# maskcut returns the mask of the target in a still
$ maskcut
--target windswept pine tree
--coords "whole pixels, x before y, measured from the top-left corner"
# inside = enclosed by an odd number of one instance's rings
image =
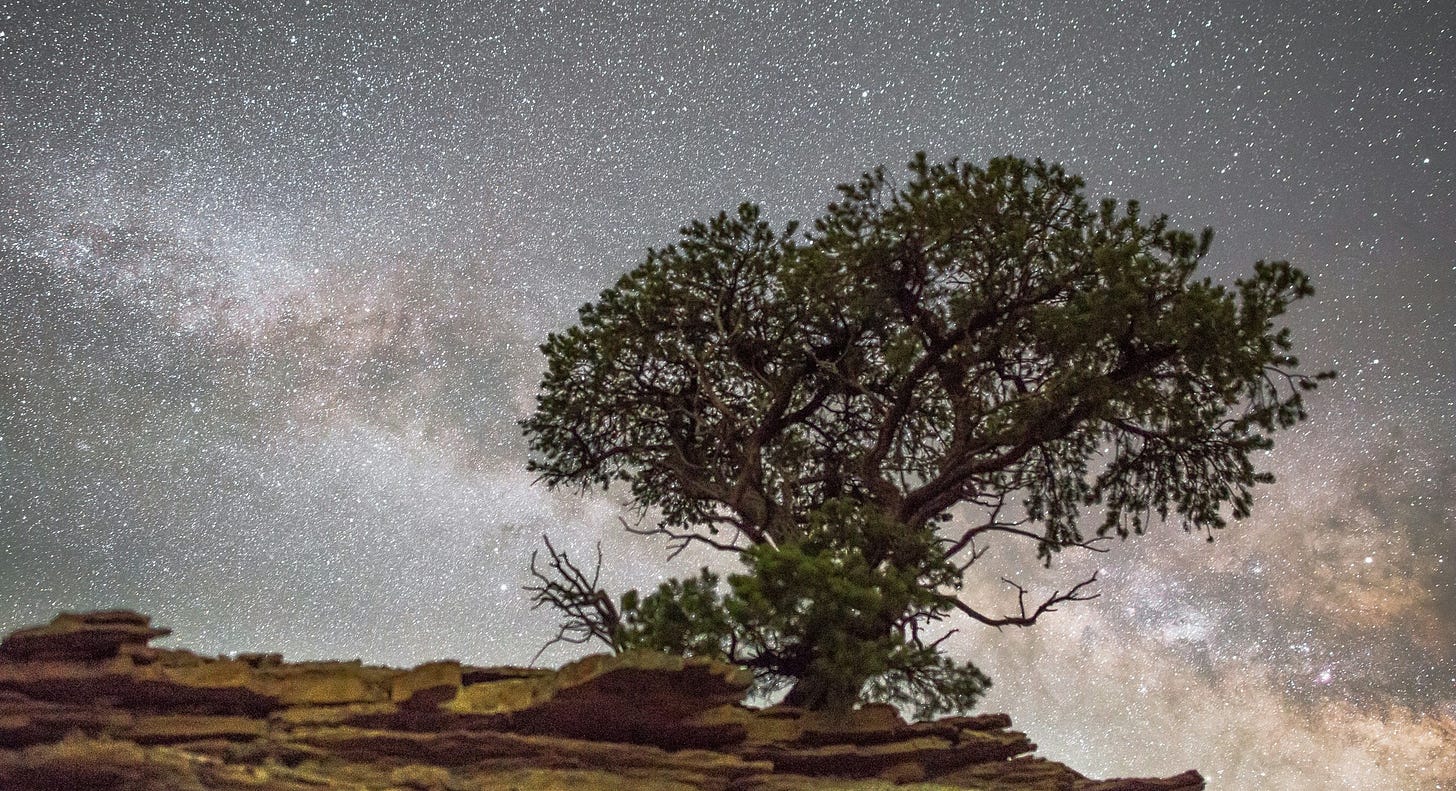
[[[975,666],[942,655],[926,627],[956,615],[989,626],[1029,626],[1062,603],[1090,598],[1094,576],[1040,597],[1018,588],[1020,608],[996,613],[959,595],[976,559],[992,541],[1019,542],[1046,565],[1059,552],[1141,532],[1152,521],[1173,520],[1206,534],[1250,513],[1253,486],[1273,479],[1255,467],[1252,454],[1271,447],[1271,435],[1305,418],[1302,394],[1331,373],[1301,373],[1280,314],[1312,290],[1306,276],[1287,262],[1261,262],[1229,288],[1197,275],[1213,236],[1172,229],[1166,217],[1144,218],[1136,202],[1088,204],[1081,179],[1054,165],[1000,157],[984,168],[962,162],[932,163],[917,155],[901,188],[878,169],[847,186],[806,234],[772,228],[752,203],[684,228],[679,242],[659,250],[581,311],[578,325],[549,337],[537,409],[523,424],[535,454],[529,466],[551,486],[624,487],[645,520],[628,529],[662,536],[677,551],[695,543],[738,555],[743,569],[721,580],[711,571],[613,600],[582,569],[552,547],[534,595],[566,614],[560,638],[706,655],[752,667],[767,684],[788,685],[787,703],[833,709],[867,699],[914,705],[924,715],[968,709],[990,682]]]

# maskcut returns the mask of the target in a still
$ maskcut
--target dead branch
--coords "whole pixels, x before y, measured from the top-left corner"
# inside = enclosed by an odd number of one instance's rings
[[[559,642],[583,644],[597,638],[614,651],[619,650],[618,639],[621,616],[610,596],[597,587],[603,558],[600,541],[596,547],[596,566],[590,578],[562,552],[558,552],[547,536],[542,535],[550,557],[548,570],[537,567],[538,549],[532,552],[529,571],[540,583],[523,587],[532,594],[532,610],[549,604],[564,616],[556,635],[541,647],[531,660],[532,666],[547,648]]]
[[[945,601],[975,620],[987,625],[999,628],[1007,625],[1020,627],[1031,626],[1042,614],[1056,611],[1056,605],[1066,602],[1086,601],[1098,598],[1100,594],[1084,594],[1081,590],[1097,581],[1099,573],[1094,573],[1091,577],[1076,584],[1066,594],[1056,591],[1028,614],[1026,603],[1026,590],[1016,583],[1003,577],[1002,581],[1018,590],[1018,615],[997,617],[988,616],[976,610],[954,596],[945,596]]]
[[[619,515],[618,519],[626,531],[637,535],[648,536],[662,536],[667,538],[670,551],[668,557],[669,561],[673,560],[695,541],[718,550],[741,553],[746,549],[737,545],[738,537],[745,534],[742,529],[736,527],[733,540],[726,543],[701,534],[689,531],[676,531],[662,524],[651,527],[634,526]]]

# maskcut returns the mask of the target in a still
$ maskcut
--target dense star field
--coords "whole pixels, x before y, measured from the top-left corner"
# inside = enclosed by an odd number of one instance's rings
[[[1188,229],[1216,228],[1207,274],[1231,282],[1260,258],[1289,258],[1312,275],[1318,293],[1290,317],[1306,369],[1341,372],[1310,399],[1311,420],[1279,436],[1253,516],[1206,542],[1168,525],[1095,557],[1064,557],[1048,572],[1018,570],[1043,591],[1102,569],[1099,600],[1067,606],[1029,631],[964,628],[946,644],[996,680],[984,709],[1008,712],[1050,754],[1096,776],[1169,774],[1196,766],[1217,790],[1456,788],[1456,246],[1456,9],[1448,1],[1326,4],[1314,13],[1286,3],[773,3],[597,2],[350,4],[314,2],[0,3],[0,629],[47,620],[58,610],[134,607],[203,652],[261,650],[402,665],[447,656],[485,664],[525,663],[554,629],[550,614],[526,610],[526,559],[544,531],[583,557],[601,540],[613,589],[691,574],[703,556],[664,563],[665,547],[620,531],[621,494],[554,494],[532,484],[517,421],[530,413],[543,362],[535,346],[687,220],[754,199],[776,223],[816,217],[838,183],[882,162],[895,171],[916,149],[983,162],[1000,153],[1057,160],[1087,178],[1089,195],[1137,199]],[[979,601],[1014,607],[1014,596],[988,572],[971,585]],[[1035,562],[1006,546],[986,558],[999,571]]]

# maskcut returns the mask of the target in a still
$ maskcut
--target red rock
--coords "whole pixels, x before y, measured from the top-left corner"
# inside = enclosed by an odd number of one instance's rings
[[[72,732],[95,736],[128,723],[132,717],[127,712],[97,705],[81,706],[34,700],[16,693],[0,693],[0,748],[15,748],[56,741]]]
[[[281,653],[262,653],[255,652],[251,653],[238,653],[235,658],[239,661],[256,668],[261,668],[276,667],[283,664],[283,657]]]
[[[19,693],[31,698],[78,705],[95,704],[99,701],[109,701],[114,705],[137,710],[191,713],[228,713],[263,714],[281,705],[276,698],[247,686],[245,677],[239,677],[227,663],[215,663],[184,671],[155,664],[137,667],[129,658],[122,656],[100,662],[43,661],[12,663],[0,662],[0,691]]]
[[[1005,713],[990,713],[972,716],[947,717],[930,724],[952,725],[960,729],[980,731],[1005,729],[1011,727],[1011,718]]]
[[[1079,783],[1087,781],[1085,777],[1062,764],[1033,756],[1019,756],[1006,761],[973,764],[935,777],[933,782],[952,786],[974,788],[980,791],[1075,791]]]
[[[847,712],[835,714],[814,712],[803,715],[799,720],[801,731],[796,742],[806,745],[853,744],[858,745],[883,744],[923,734],[915,734],[893,706],[882,704],[872,704]]]
[[[0,660],[19,661],[91,661],[115,657],[124,645],[145,646],[149,640],[170,634],[170,630],[150,627],[150,618],[133,612],[120,610],[79,614],[63,613],[46,625],[17,630],[0,642]]]
[[[296,741],[321,749],[327,753],[363,762],[376,761],[381,757],[403,759],[449,767],[492,765],[497,767],[526,766],[545,768],[585,766],[619,769],[642,768],[709,773],[722,778],[731,778],[773,770],[770,764],[748,760],[730,754],[701,750],[667,751],[653,746],[625,743],[615,743],[500,732],[454,731],[439,733],[406,733],[370,730],[348,727],[300,729],[292,735]]]
[[[286,663],[276,653],[204,658],[183,650],[149,648],[145,641],[161,633],[142,615],[112,612],[61,616],[46,627],[24,630],[6,639],[0,665],[0,790],[27,791],[80,788],[195,789],[202,791],[324,791],[367,788],[455,789],[576,788],[648,791],[821,791],[920,782],[993,791],[1199,791],[1204,781],[1195,771],[1164,779],[1090,780],[1060,764],[1025,755],[1036,747],[1002,714],[907,724],[891,706],[872,706],[836,715],[780,706],[755,711],[738,702],[752,679],[746,671],[725,664],[642,652],[588,657],[558,670],[465,667],[447,660],[403,671],[348,662]]]
[[[234,715],[213,716],[207,715],[154,715],[138,717],[122,731],[128,740],[142,745],[161,744],[172,744],[219,739],[226,741],[245,741],[267,737],[269,724],[264,720]]]
[[[250,675],[243,685],[273,697],[283,705],[337,705],[379,702],[389,700],[392,681],[401,672],[384,668],[367,667],[356,661],[352,662],[313,662],[262,668]]]
[[[739,700],[751,683],[750,673],[726,664],[634,650],[620,655],[597,654],[567,665],[553,676],[519,677],[465,686],[444,708],[456,714],[488,717],[482,726],[523,733],[557,735],[571,738],[654,744],[678,748],[718,744],[743,738],[739,729],[701,726],[691,721],[694,715]]]
[[[1176,776],[1160,779],[1128,778],[1093,781],[1088,781],[1076,787],[1076,791],[1202,791],[1205,787],[1205,780],[1198,771],[1190,770]]]
[[[436,707],[456,697],[462,685],[462,667],[457,661],[427,663],[395,676],[391,684],[390,700],[396,703],[408,705],[415,708]]]
[[[925,767],[917,762],[911,761],[891,766],[879,773],[876,778],[898,785],[907,783],[918,782],[925,780],[927,775]]]
[[[1001,761],[1034,748],[1021,733],[1008,732],[996,735],[985,735],[956,742],[936,737],[916,737],[900,741],[871,745],[842,744],[811,747],[769,745],[748,749],[744,755],[754,759],[771,761],[778,770],[813,776],[854,777],[871,777],[899,764],[913,762],[923,767],[931,775],[940,774],[971,763]]]
[[[514,679],[538,679],[553,676],[555,671],[542,668],[500,667],[476,667],[462,666],[462,684],[468,685],[496,681]]]

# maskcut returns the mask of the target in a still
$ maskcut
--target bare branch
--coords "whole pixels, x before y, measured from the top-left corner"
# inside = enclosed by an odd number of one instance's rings
[[[1023,627],[1033,625],[1042,614],[1056,611],[1056,606],[1064,602],[1086,601],[1098,598],[1100,594],[1084,594],[1081,590],[1097,581],[1099,575],[1095,572],[1091,577],[1076,584],[1067,593],[1055,592],[1028,614],[1025,599],[1027,591],[1017,583],[1005,578],[1001,579],[1018,590],[1018,615],[997,617],[988,616],[976,610],[952,595],[942,598],[946,602],[975,620],[992,627],[1013,626]]]
[[[633,534],[645,536],[661,536],[667,538],[670,551],[668,561],[673,560],[693,543],[697,542],[718,550],[739,553],[745,552],[745,548],[737,545],[738,537],[748,535],[735,521],[734,539],[726,543],[695,532],[674,530],[661,523],[652,527],[643,527],[631,524],[621,517],[617,517],[624,529]]]
[[[563,615],[557,635],[541,647],[531,660],[532,665],[551,646],[560,642],[583,644],[595,639],[601,641],[614,651],[619,650],[617,635],[621,621],[621,616],[610,596],[597,587],[602,563],[601,544],[596,545],[596,565],[590,578],[562,552],[558,552],[547,536],[542,535],[550,557],[548,569],[537,568],[538,550],[531,553],[530,572],[540,583],[523,587],[531,594],[533,611],[544,605],[550,605]]]
[[[1110,536],[1099,536],[1083,541],[1056,541],[1030,531],[1022,529],[1018,526],[1025,523],[1029,520],[1019,520],[1013,523],[1005,523],[992,521],[969,529],[945,551],[944,558],[949,559],[970,546],[974,555],[978,557],[974,545],[974,538],[992,532],[1009,534],[1029,539],[1052,549],[1077,548],[1099,553],[1109,552],[1108,548],[1099,545],[1103,542],[1110,541]]]
[[[944,642],[959,631],[958,629],[951,629],[943,635],[930,643],[925,645],[925,647],[932,650],[936,650]]]

